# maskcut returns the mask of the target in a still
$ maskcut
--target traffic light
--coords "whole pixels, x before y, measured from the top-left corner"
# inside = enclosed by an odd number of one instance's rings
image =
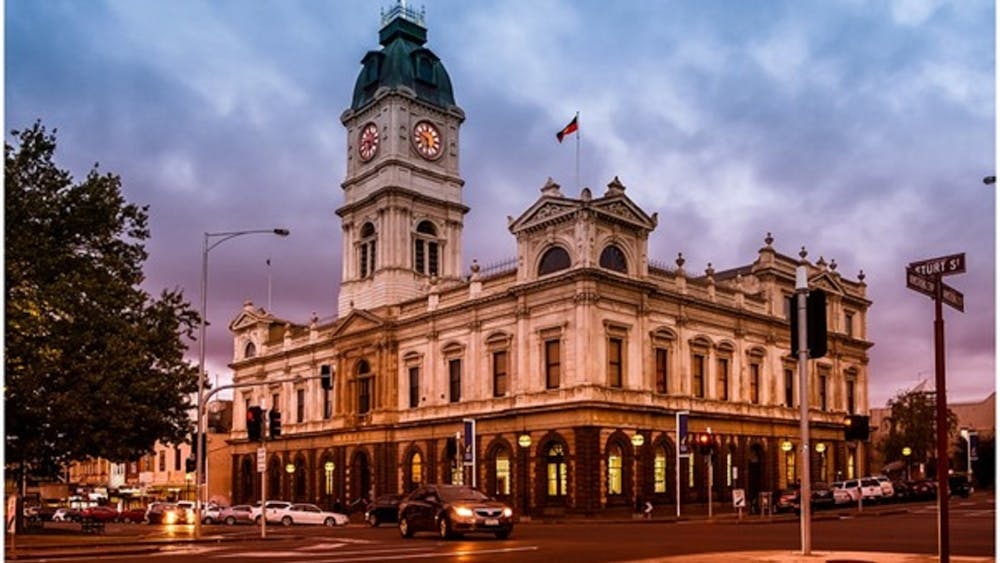
[[[191,437],[191,448],[190,459],[193,464],[197,463],[199,450],[199,432],[193,431]],[[201,451],[206,453],[206,458],[208,453],[207,440],[207,434],[202,436],[201,437]],[[206,468],[204,460],[202,462],[202,469]],[[192,469],[187,472],[195,471]]]
[[[276,439],[280,437],[281,433],[281,412],[273,409],[268,412],[269,420],[269,437],[272,439]]]
[[[826,293],[821,290],[811,290],[808,295],[806,304],[807,326],[807,345],[809,352],[809,358],[819,358],[825,356],[827,351]],[[798,296],[794,294],[791,298],[791,317],[790,321],[791,354],[797,358],[799,352],[798,333]]]
[[[248,438],[249,441],[260,441],[262,437],[263,409],[258,406],[251,406],[247,412],[247,423],[246,423]]]
[[[869,417],[866,415],[848,415],[844,420],[844,436],[846,441],[867,441],[869,438]]]
[[[701,455],[709,455],[713,453],[715,446],[715,439],[713,435],[709,433],[696,433],[691,435],[692,439],[692,443]]]
[[[328,391],[332,389],[332,378],[331,367],[328,365],[321,365],[320,373],[320,377],[321,383],[323,389]]]
[[[185,469],[186,473],[191,473],[196,471],[196,460],[192,457],[190,457],[185,460]]]

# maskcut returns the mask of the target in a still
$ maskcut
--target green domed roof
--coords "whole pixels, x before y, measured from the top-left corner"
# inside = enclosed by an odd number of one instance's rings
[[[362,60],[363,67],[356,81],[351,109],[356,110],[370,103],[379,89],[384,87],[393,90],[403,87],[413,92],[418,99],[445,108],[456,105],[449,76],[439,58],[424,46],[426,42],[426,30],[423,26],[423,16],[403,6],[398,6],[382,17],[384,24],[378,37],[383,48],[379,51],[369,51]]]

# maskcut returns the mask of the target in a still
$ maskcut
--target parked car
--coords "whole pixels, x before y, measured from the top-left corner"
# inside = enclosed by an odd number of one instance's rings
[[[895,498],[894,489],[892,483],[888,476],[884,475],[878,475],[870,478],[878,482],[882,490],[882,496],[883,500],[889,500]]]
[[[927,479],[908,482],[911,493],[911,498],[914,500],[931,500],[936,499],[937,485],[935,481]]]
[[[140,508],[132,508],[124,510],[120,514],[120,519],[122,522],[141,523],[145,521],[146,507]]]
[[[812,499],[811,508],[816,509],[831,508],[837,503],[834,495],[834,491],[828,483],[824,482],[814,482],[811,486],[811,493]]]
[[[213,503],[202,506],[201,519],[202,523],[210,525],[215,524],[222,524],[221,513],[225,507]]]
[[[254,523],[253,511],[251,505],[236,505],[229,507],[225,507],[221,509],[218,516],[219,521],[227,525],[244,524],[250,524]]]
[[[949,496],[960,496],[966,499],[973,491],[973,487],[966,474],[953,474],[948,476]]]
[[[92,506],[84,509],[81,513],[81,520],[91,520],[103,522],[113,522],[118,520],[120,516],[119,512],[115,509],[109,506]]]
[[[493,533],[497,538],[506,539],[512,532],[514,524],[512,507],[492,499],[478,490],[466,486],[439,484],[428,484],[419,487],[409,494],[399,505],[398,524],[401,535],[405,538],[411,538],[415,532],[426,531],[436,532],[441,538],[448,538],[465,533]]]
[[[776,491],[773,496],[774,501],[773,508],[775,513],[792,512],[798,509],[799,498],[799,493],[798,489],[786,489]]]
[[[831,487],[842,489],[848,493],[853,503],[858,503],[859,485],[861,497],[863,502],[877,502],[881,500],[882,496],[882,487],[876,480],[865,478],[860,480],[856,479],[834,482]]]
[[[897,502],[905,502],[910,501],[913,497],[913,492],[910,486],[907,482],[900,480],[896,480],[892,482],[893,490],[893,500]]]
[[[278,511],[283,510],[292,504],[288,501],[274,500],[269,500],[265,502],[264,506],[267,522],[279,522],[275,517]],[[261,506],[259,501],[252,505],[252,516],[254,522],[259,523],[259,519],[261,515]]]
[[[295,503],[283,508],[276,508],[273,517],[269,508],[268,515],[268,521],[275,520],[286,526],[298,524],[307,525],[343,526],[349,523],[348,515],[323,510],[315,504],[303,503]]]
[[[65,522],[80,521],[80,511],[72,508],[58,508],[52,516],[52,522]]]
[[[398,509],[403,496],[391,494],[378,496],[365,513],[365,520],[368,525],[372,527],[376,527],[383,523],[397,523]]]

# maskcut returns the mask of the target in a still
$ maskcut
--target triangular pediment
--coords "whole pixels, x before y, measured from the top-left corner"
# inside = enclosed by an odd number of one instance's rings
[[[333,338],[340,337],[354,333],[369,331],[375,329],[380,329],[386,326],[386,322],[380,317],[365,310],[353,310],[341,321],[333,332]]]
[[[550,197],[542,197],[519,217],[510,223],[509,228],[512,233],[549,223],[558,222],[569,219],[581,208],[579,201],[562,198]]]
[[[229,324],[229,330],[233,332],[238,332],[250,329],[262,323],[270,324],[279,321],[274,316],[260,309],[247,305]]]
[[[809,285],[810,289],[818,289],[830,294],[844,295],[845,293],[843,286],[830,272],[824,271],[812,276],[809,280]]]
[[[639,229],[649,231],[654,230],[657,221],[648,215],[625,195],[620,195],[614,197],[604,198],[594,201],[591,206],[597,213],[607,219],[612,219],[618,222],[624,222]]]

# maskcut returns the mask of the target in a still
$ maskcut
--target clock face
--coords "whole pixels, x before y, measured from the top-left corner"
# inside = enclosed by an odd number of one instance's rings
[[[427,121],[420,121],[414,126],[412,139],[415,147],[422,157],[429,159],[436,159],[442,154],[442,141],[440,132],[433,124]]]
[[[377,151],[379,143],[379,136],[377,126],[373,123],[367,123],[360,132],[358,149],[360,157],[363,161],[367,161],[373,158]]]

